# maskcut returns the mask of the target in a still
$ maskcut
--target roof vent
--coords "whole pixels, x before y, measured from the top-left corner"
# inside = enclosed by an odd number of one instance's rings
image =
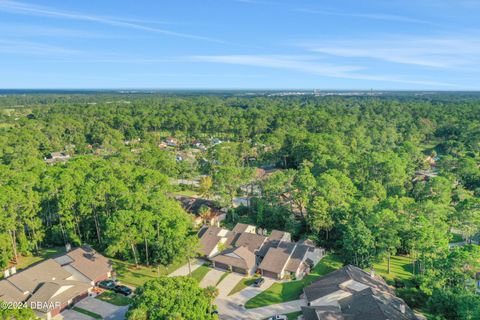
[[[371,268],[370,273],[370,275],[373,279],[375,276],[375,272],[374,268]]]
[[[400,306],[400,310],[402,314],[405,314],[406,310],[405,304],[402,303]]]

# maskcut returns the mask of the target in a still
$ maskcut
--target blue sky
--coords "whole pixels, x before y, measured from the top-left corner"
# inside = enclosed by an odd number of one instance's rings
[[[263,88],[345,89],[452,90],[480,90],[480,0],[349,0],[295,0],[288,1],[260,0],[180,0],[146,1],[104,0],[20,1],[0,0],[0,88]]]

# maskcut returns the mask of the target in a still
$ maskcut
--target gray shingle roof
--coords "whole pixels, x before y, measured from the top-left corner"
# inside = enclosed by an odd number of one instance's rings
[[[349,265],[327,274],[304,289],[305,295],[308,301],[313,301],[323,297],[324,296],[341,289],[339,285],[348,280],[353,280],[382,291],[391,292],[384,280],[376,277],[372,277],[361,269],[350,265]]]
[[[308,246],[302,245],[297,245],[294,250],[286,267],[285,270],[291,272],[296,272],[304,260],[306,254],[309,248]]]

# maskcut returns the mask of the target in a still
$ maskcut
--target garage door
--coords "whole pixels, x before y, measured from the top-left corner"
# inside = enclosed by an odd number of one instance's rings
[[[239,273],[243,275],[247,274],[246,273],[246,270],[241,268],[235,267],[233,267],[232,270],[234,272]]]
[[[264,276],[272,278],[277,279],[278,279],[278,274],[276,273],[262,270],[263,277]]]
[[[215,268],[217,268],[225,270],[229,270],[229,266],[228,265],[216,262],[215,263]]]

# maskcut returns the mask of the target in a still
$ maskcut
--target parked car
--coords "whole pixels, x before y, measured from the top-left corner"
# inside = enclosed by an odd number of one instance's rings
[[[285,315],[277,315],[275,316],[271,317],[267,320],[288,320],[288,317]]]
[[[126,286],[122,285],[118,285],[113,288],[113,290],[114,292],[127,296],[131,294],[132,293],[132,289],[131,289]]]
[[[257,279],[256,279],[253,284],[253,286],[257,287],[261,287],[261,286],[265,281],[266,280],[262,277]]]
[[[97,286],[103,289],[112,290],[115,288],[116,284],[113,280],[104,280],[97,283]]]

